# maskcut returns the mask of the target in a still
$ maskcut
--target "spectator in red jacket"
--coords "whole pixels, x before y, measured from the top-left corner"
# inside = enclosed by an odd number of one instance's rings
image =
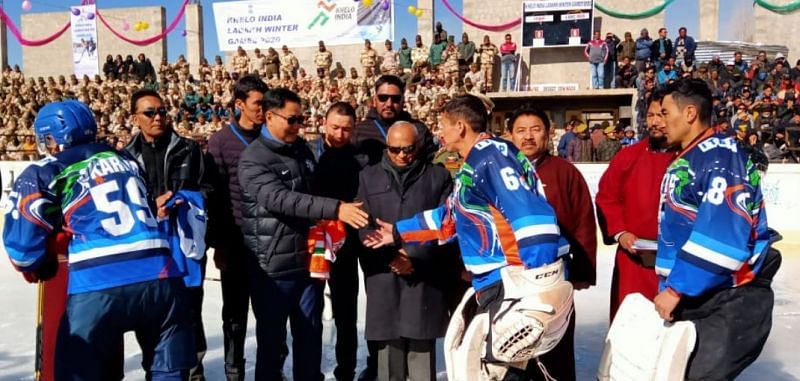
[[[515,88],[515,80],[517,56],[516,55],[517,45],[513,42],[510,34],[505,34],[505,42],[500,46],[501,60],[501,90],[505,91],[509,90],[513,91]]]
[[[585,49],[584,54],[590,64],[590,68],[592,81],[592,88],[599,89],[603,87],[604,75],[604,67],[609,55],[609,50],[605,41],[601,39],[601,35],[600,31],[595,31],[593,38],[586,46]]]
[[[600,180],[596,200],[599,221],[605,244],[619,243],[612,277],[610,316],[612,321],[619,306],[628,294],[639,293],[652,300],[658,292],[658,280],[654,269],[655,263],[655,251],[641,249],[641,239],[656,241],[657,237],[660,186],[663,175],[674,154],[665,150],[666,140],[662,131],[664,124],[661,114],[660,97],[656,93],[651,97],[647,113],[647,123],[649,137],[619,152],[610,163],[608,168]]]

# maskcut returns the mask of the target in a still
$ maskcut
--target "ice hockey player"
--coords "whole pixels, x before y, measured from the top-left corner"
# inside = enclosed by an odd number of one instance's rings
[[[710,128],[712,104],[711,92],[703,81],[684,79],[668,85],[661,105],[667,143],[681,150],[667,170],[661,188],[662,200],[656,268],[660,281],[660,292],[654,300],[657,312],[667,321],[686,320],[696,325],[697,344],[686,372],[686,380],[732,380],[758,357],[769,334],[774,296],[769,284],[780,263],[780,254],[769,247],[771,241],[760,187],[761,177],[754,164],[733,138],[717,134]]]
[[[194,348],[182,275],[172,259],[166,234],[158,229],[154,206],[146,194],[144,181],[135,162],[107,145],[95,143],[96,125],[92,112],[86,105],[76,101],[49,103],[40,110],[33,125],[40,151],[52,154],[29,166],[16,181],[10,194],[3,235],[5,248],[14,266],[33,281],[56,258],[47,254],[45,246],[49,237],[62,230],[71,235],[67,248],[69,272],[67,306],[59,331],[55,358],[56,380],[102,380],[123,332],[135,330],[138,340],[156,348],[151,380],[184,380],[197,359],[190,349]]]
[[[471,273],[474,290],[468,291],[450,323],[445,340],[446,361],[449,379],[459,381],[482,380],[523,380],[527,361],[547,352],[557,344],[567,328],[572,308],[572,285],[565,280],[564,264],[560,256],[568,253],[568,245],[560,248],[561,238],[553,209],[548,205],[531,164],[510,142],[489,136],[487,132],[488,118],[485,106],[477,97],[469,95],[455,98],[444,106],[441,125],[441,139],[448,151],[457,152],[466,160],[457,174],[454,191],[444,205],[391,225],[376,219],[378,229],[366,236],[365,245],[375,247],[396,243],[408,245],[450,241],[457,236],[465,267]]]

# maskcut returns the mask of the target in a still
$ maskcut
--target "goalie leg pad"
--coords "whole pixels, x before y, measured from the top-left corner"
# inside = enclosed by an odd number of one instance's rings
[[[489,345],[491,350],[490,359],[510,363],[526,361],[548,352],[556,346],[568,328],[570,316],[573,308],[572,285],[564,279],[563,262],[559,261],[550,265],[528,270],[521,267],[511,266],[501,269],[504,291],[504,298],[500,307],[491,319],[491,329]]]
[[[489,379],[482,361],[485,345],[486,334],[488,330],[489,321],[487,313],[476,314],[477,306],[474,289],[470,288],[465,294],[450,320],[444,341],[445,362],[449,381],[485,381]]]
[[[572,285],[564,279],[563,263],[559,261],[551,265],[527,270],[521,267],[506,267],[501,272],[503,283],[502,300],[496,300],[479,309],[473,288],[467,291],[449,323],[444,343],[448,379],[455,381],[479,381],[502,380],[510,366],[524,369],[527,361],[550,351],[557,345],[568,328],[573,306]],[[499,306],[491,307],[496,302]],[[476,313],[480,310],[489,312]]]

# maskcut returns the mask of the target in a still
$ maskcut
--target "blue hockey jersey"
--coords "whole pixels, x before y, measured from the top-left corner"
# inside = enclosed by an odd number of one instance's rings
[[[74,147],[30,165],[17,179],[9,196],[3,235],[5,248],[13,264],[21,271],[35,271],[44,260],[46,253],[46,238],[53,232],[62,229],[71,234],[67,252],[69,268],[68,293],[75,294],[111,288],[139,282],[181,275],[170,256],[168,239],[159,227],[147,198],[144,183],[136,163],[117,153],[105,144],[88,144]]]
[[[166,232],[170,242],[172,257],[183,276],[184,284],[188,287],[197,287],[202,285],[204,272],[202,259],[204,258],[206,249],[205,238],[207,223],[205,201],[201,193],[197,191],[179,190],[171,199],[166,202],[165,207],[171,209],[170,217],[160,221],[162,230]]]
[[[661,186],[662,199],[659,220],[659,232],[656,271],[660,278],[660,289],[668,287],[689,296],[699,296],[710,290],[733,287],[750,282],[761,269],[769,240],[766,215],[760,185],[760,175],[746,153],[742,151],[733,138],[717,134],[709,128],[690,145],[684,149],[668,168]]]
[[[523,265],[529,269],[553,263],[562,255],[568,254],[569,246],[560,235],[554,211],[547,202],[533,167],[521,152],[508,142],[498,138],[483,138],[472,148],[456,176],[454,191],[445,204],[436,209],[423,212],[411,218],[396,223],[396,229],[405,244],[420,244],[433,241],[447,242],[457,237],[465,267],[473,276],[473,287],[479,291],[501,280],[500,269],[509,265]]]

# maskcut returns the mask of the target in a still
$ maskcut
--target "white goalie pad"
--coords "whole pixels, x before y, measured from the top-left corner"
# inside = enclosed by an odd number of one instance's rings
[[[464,311],[474,311],[477,304],[474,289],[470,288],[463,297],[461,302],[454,313],[447,330],[444,341],[444,354],[448,380],[459,381],[499,381],[503,379],[508,369],[504,364],[491,364],[483,361],[486,345],[486,337],[489,330],[489,313],[482,313],[468,317],[472,319],[467,327],[465,323]],[[512,364],[524,369],[526,364]]]
[[[533,269],[511,266],[502,269],[501,273],[504,289],[504,300],[492,325],[492,353],[495,359],[509,363],[513,363],[532,359],[548,352],[556,346],[566,332],[573,307],[573,289],[571,283],[565,280],[563,262],[559,261],[553,264]]]
[[[464,310],[473,311],[477,302],[475,298],[475,292],[473,288],[469,288],[451,318],[444,340],[444,349],[446,368],[449,380],[470,381],[485,380],[482,376],[482,361],[485,345],[485,340],[488,329],[488,314],[484,313],[472,317],[467,328],[464,315]]]
[[[527,361],[549,351],[558,344],[567,329],[573,306],[572,285],[564,280],[563,263],[559,262],[553,265],[527,270],[521,267],[508,267],[501,270],[504,289],[504,299],[492,323],[487,312],[473,316],[468,326],[469,315],[465,318],[464,311],[475,311],[477,304],[473,288],[468,290],[452,317],[444,341],[445,359],[449,381],[475,381],[502,380],[509,365],[524,369]],[[490,330],[492,356],[495,362],[486,362],[487,336]]]
[[[696,342],[696,335],[694,324],[689,321],[682,321],[674,323],[666,323],[657,313],[653,303],[640,294],[636,293],[627,296],[621,305],[609,330],[597,375],[599,381],[684,381],[685,371]]]

